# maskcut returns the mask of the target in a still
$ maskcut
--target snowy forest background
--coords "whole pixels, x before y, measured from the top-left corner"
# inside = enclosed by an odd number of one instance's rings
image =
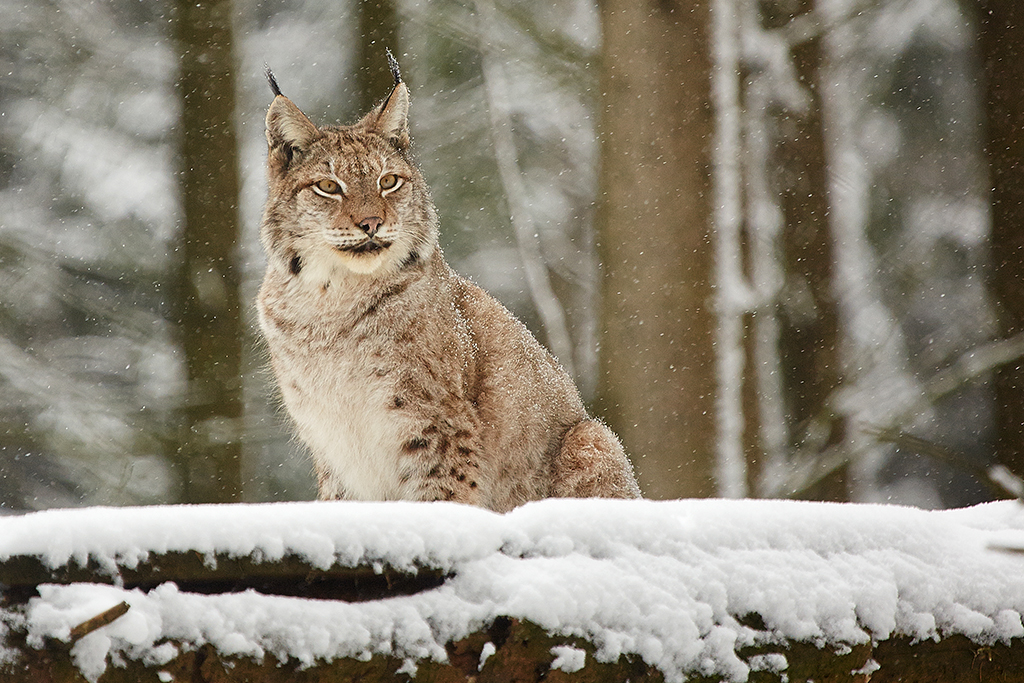
[[[1024,10],[1013,0],[655,0],[477,1],[180,0],[34,0],[0,7],[0,510],[62,506],[305,499],[315,496],[310,467],[276,403],[251,305],[264,266],[256,232],[265,189],[263,118],[271,97],[262,69],[269,64],[285,92],[316,122],[350,122],[390,89],[383,47],[396,52],[411,90],[414,148],[442,217],[442,247],[453,266],[492,292],[524,320],[572,372],[591,407],[622,436],[648,497],[744,496],[899,502],[927,507],[960,506],[1015,493],[1008,472],[1024,473],[1024,232],[1018,226],[1024,206],[1024,88]]]

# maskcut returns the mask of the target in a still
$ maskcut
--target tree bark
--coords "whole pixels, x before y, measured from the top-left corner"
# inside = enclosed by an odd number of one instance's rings
[[[353,4],[353,9],[358,14],[359,39],[356,66],[358,107],[355,114],[361,117],[390,92],[393,83],[384,50],[389,49],[400,59],[400,51],[398,45],[398,14],[393,0],[362,0]]]
[[[830,410],[830,402],[841,381],[838,307],[833,291],[834,250],[829,229],[828,178],[821,96],[819,85],[822,56],[821,35],[808,38],[793,47],[791,55],[796,76],[805,89],[807,109],[802,112],[784,112],[777,117],[779,139],[773,166],[778,169],[777,185],[783,217],[782,248],[786,280],[780,308],[780,352],[794,449],[820,452],[844,440],[844,422]],[[811,0],[796,3],[762,4],[765,28],[778,29],[814,9]],[[846,468],[839,468],[800,496],[813,499],[846,501],[849,497],[845,480]]]
[[[230,0],[203,2],[178,0],[174,24],[181,69],[178,85],[182,109],[180,167],[183,224],[177,252],[178,266],[175,311],[187,374],[187,388],[177,437],[171,448],[180,483],[180,501],[190,503],[239,501],[241,494],[241,442],[242,391],[241,372],[242,329],[236,244],[240,232],[237,205],[239,186],[235,124],[235,91]]]
[[[598,238],[603,274],[603,310],[599,410],[622,439],[632,457],[645,495],[654,498],[709,496],[715,493],[713,316],[711,311],[712,253],[709,231],[711,210],[710,153],[714,130],[710,102],[709,2],[607,0],[601,4],[604,33],[603,50],[601,143],[602,161]]]
[[[221,654],[208,644],[194,650],[172,640],[179,654],[160,666],[132,660],[108,667],[98,683],[136,683],[172,680],[184,683],[226,683],[237,680],[252,683],[327,683],[335,681],[389,682],[400,681],[503,683],[598,683],[604,681],[664,682],[664,674],[638,657],[621,656],[613,662],[597,661],[594,645],[580,639],[554,636],[532,623],[502,617],[462,639],[446,645],[448,662],[418,660],[415,677],[410,676],[401,658],[378,655],[366,661],[348,658],[306,666],[294,661],[280,662],[269,652],[260,660]],[[987,646],[979,645],[959,635],[936,642],[897,637],[874,644],[860,644],[839,653],[807,643],[787,642],[741,651],[742,658],[764,655],[785,656],[785,671],[752,670],[749,675],[749,683],[807,682],[832,683],[1016,683],[1024,666],[1024,644],[1019,640]],[[0,663],[0,671],[13,683],[83,683],[87,681],[72,663],[67,643],[52,642],[43,650],[12,641],[19,657]],[[583,668],[571,673],[552,667],[555,646],[569,646],[586,651]],[[720,682],[726,679],[689,672],[686,680],[696,683]],[[486,644],[494,645],[494,652],[481,663],[481,654]]]
[[[1024,143],[1024,92],[1020,85],[1020,76],[1024,71],[1024,52],[1019,47],[1024,37],[1024,6],[1016,0],[982,0],[977,13],[980,51],[985,80],[987,139],[986,152],[990,168],[992,229],[990,286],[993,294],[1000,336],[1005,339],[1024,332],[1024,229]],[[997,459],[1017,475],[1024,475],[1024,363],[1018,358],[999,367],[994,374],[996,431],[995,450]]]
[[[48,583],[95,583],[149,591],[167,581],[173,581],[181,591],[206,594],[239,592],[251,589],[266,594],[358,602],[407,595],[435,588],[443,583],[450,574],[438,567],[418,566],[412,569],[398,569],[385,564],[354,566],[335,564],[327,568],[315,566],[305,559],[292,555],[270,560],[226,553],[204,553],[189,551],[150,552],[145,560],[132,566],[119,565],[114,572],[90,558],[83,567],[76,560],[57,567],[50,567],[42,557],[16,556],[0,561],[0,583],[3,587],[4,603],[26,602],[36,594],[37,585]]]

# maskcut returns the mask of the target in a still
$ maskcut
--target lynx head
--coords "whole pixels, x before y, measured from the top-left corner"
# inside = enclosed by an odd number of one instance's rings
[[[316,126],[287,98],[282,95],[270,71],[266,72],[275,96],[266,116],[266,134],[268,142],[268,199],[264,215],[261,238],[272,262],[297,274],[307,266],[329,278],[340,269],[366,275],[386,274],[421,260],[425,261],[436,248],[437,228],[436,213],[423,178],[409,156],[410,140],[407,119],[410,96],[389,53],[396,84],[388,97],[353,126]]]

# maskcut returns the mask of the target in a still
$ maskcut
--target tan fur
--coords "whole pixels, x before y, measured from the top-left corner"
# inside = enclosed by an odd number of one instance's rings
[[[260,233],[269,261],[258,299],[259,316],[284,402],[313,458],[322,499],[397,500],[452,500],[504,511],[530,500],[553,496],[639,497],[639,491],[629,463],[616,437],[606,426],[588,417],[572,380],[520,322],[481,289],[452,272],[437,246],[437,218],[424,181],[408,154],[408,90],[400,81],[388,99],[352,127],[316,127],[285,97],[277,95],[267,114],[269,194]]]

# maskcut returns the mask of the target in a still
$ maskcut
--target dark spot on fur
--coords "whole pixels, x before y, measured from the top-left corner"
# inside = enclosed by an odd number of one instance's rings
[[[398,269],[405,269],[413,266],[420,262],[420,254],[416,251],[412,251],[400,264]]]
[[[436,465],[427,473],[427,477],[434,478],[440,476],[441,472],[441,465]]]
[[[294,156],[294,149],[289,145],[280,142],[280,146],[278,148],[280,154],[283,158],[283,165],[287,166],[291,164]]]
[[[458,481],[462,482],[466,480],[466,475],[463,473],[458,473],[456,477]]]
[[[386,289],[378,294],[363,311],[355,322],[354,326],[360,324],[363,320],[376,314],[380,306],[390,299],[403,293],[408,287],[411,281],[407,280],[396,284]]]
[[[408,399],[412,398],[424,403],[431,403],[433,399],[431,393],[415,379],[404,372],[402,376],[399,380],[397,390]]]
[[[399,409],[405,406],[406,402],[401,396],[394,396],[392,403],[392,408]]]
[[[429,447],[429,441],[423,438],[416,437],[403,444],[403,449],[407,452],[413,452],[425,449]]]
[[[471,481],[469,484],[470,488],[474,489],[478,486],[476,482],[475,481]]]
[[[446,436],[442,435],[438,438],[436,450],[438,454],[445,454],[449,452],[451,444],[449,438]]]
[[[458,446],[456,450],[457,450],[460,455],[467,456],[471,455],[474,451],[470,448],[465,446]]]
[[[287,316],[281,306],[274,305],[266,308],[265,313],[273,325],[284,333],[289,334],[293,333],[297,326],[294,320]]]
[[[432,424],[425,428],[421,433],[425,435],[429,435],[438,434],[439,430],[438,426]]]
[[[289,266],[290,272],[294,275],[299,275],[302,269],[302,263],[301,259],[299,255],[295,254],[290,260]]]

